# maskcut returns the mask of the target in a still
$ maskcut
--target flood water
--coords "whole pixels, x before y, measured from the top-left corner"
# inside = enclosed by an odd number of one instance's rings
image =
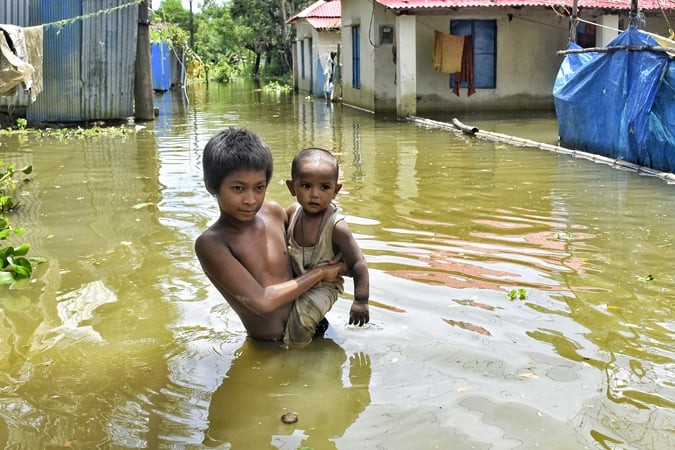
[[[26,228],[26,234],[11,241],[31,243],[30,255],[47,257],[31,284],[10,289],[0,286],[0,447],[10,449],[74,448],[369,449],[667,449],[675,446],[675,277],[674,273],[675,187],[660,180],[555,153],[485,141],[295,95],[255,90],[240,84],[189,87],[189,103],[178,92],[157,95],[158,119],[124,135],[63,139],[42,135],[0,136],[2,160],[35,168],[11,222]],[[248,340],[244,328],[201,271],[193,251],[193,239],[217,217],[217,205],[202,186],[201,151],[211,135],[231,124],[257,131],[274,151],[275,171],[267,197],[287,206],[292,200],[284,185],[294,153],[306,146],[322,146],[338,154],[344,186],[337,199],[367,258],[371,282],[371,324],[362,328],[347,325],[353,285],[347,280],[344,294],[327,316],[331,324],[326,337],[299,351]],[[491,120],[488,129],[527,138],[555,136],[555,120]],[[299,422],[287,426],[279,419],[285,411],[297,411]]]

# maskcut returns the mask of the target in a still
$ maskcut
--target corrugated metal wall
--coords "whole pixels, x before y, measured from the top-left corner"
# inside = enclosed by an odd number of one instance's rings
[[[9,24],[21,26],[29,26],[29,4],[30,0],[0,0],[0,24]],[[0,106],[4,107],[11,106],[26,106],[29,102],[29,96],[23,92],[23,89],[18,89],[16,95],[12,96],[0,96]]]
[[[70,22],[61,27],[47,25],[44,30],[44,52],[43,71],[44,89],[35,102],[28,107],[28,120],[54,122],[123,119],[133,115],[134,85],[134,71],[138,15],[138,8],[135,4],[122,9]],[[48,24],[61,20],[66,20],[128,4],[133,0],[32,0],[30,7],[30,25]]]
[[[0,4],[0,23],[11,24],[23,26],[28,26],[28,8],[29,0],[3,0]]]
[[[133,116],[135,68],[138,21],[138,6],[132,6],[114,12],[83,21],[82,58],[82,78],[83,82],[82,103],[83,116],[87,119],[121,119]],[[82,13],[87,14],[121,5],[128,4],[131,0],[87,0]]]
[[[32,121],[83,121],[80,102],[81,82],[80,71],[81,39],[82,21],[76,21],[61,28],[50,26],[45,27],[43,31],[43,90],[38,96],[35,103],[31,104],[28,109],[28,119]],[[30,10],[31,25],[38,25],[52,23],[58,20],[64,20],[80,16],[82,12],[81,5],[83,0],[62,0],[58,2],[53,2],[49,0],[32,0]]]

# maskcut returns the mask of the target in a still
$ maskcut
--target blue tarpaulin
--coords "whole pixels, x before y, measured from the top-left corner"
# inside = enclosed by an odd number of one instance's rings
[[[560,67],[553,89],[554,102],[558,123],[560,142],[563,146],[626,161],[665,172],[675,172],[675,63],[671,63],[667,53],[649,50],[636,50],[637,46],[661,46],[651,35],[631,26],[609,43],[607,47],[629,47],[606,52],[568,53]],[[576,44],[570,43],[569,49],[579,48]]]
[[[171,85],[170,71],[171,67],[171,55],[168,42],[161,41],[160,42],[151,44],[151,56],[152,78],[152,85],[154,90],[161,91],[166,91],[170,89]]]

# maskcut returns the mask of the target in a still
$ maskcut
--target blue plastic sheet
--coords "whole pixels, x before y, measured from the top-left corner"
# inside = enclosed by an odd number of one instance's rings
[[[675,67],[665,52],[622,50],[606,52],[567,54],[560,68],[554,85],[553,92],[561,145],[630,162],[665,172],[675,172],[675,136],[672,131],[675,126]],[[659,46],[652,37],[632,26],[616,37],[608,46]],[[570,49],[579,47],[571,42]]]
[[[171,65],[170,51],[169,44],[164,41],[159,41],[161,42],[151,44],[151,50],[152,84],[153,90],[160,91],[166,91],[170,89],[171,85],[170,71]]]

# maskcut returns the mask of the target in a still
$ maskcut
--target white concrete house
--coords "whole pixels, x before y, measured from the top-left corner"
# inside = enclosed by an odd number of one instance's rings
[[[552,87],[562,58],[558,51],[566,49],[569,41],[570,17],[573,0],[342,0],[342,97],[344,103],[375,112],[394,112],[400,116],[418,115],[425,112],[494,110],[553,109]],[[579,0],[576,41],[584,46],[601,46],[627,27],[631,0]],[[675,6],[674,0],[642,0],[639,5],[647,11],[644,29],[666,36],[675,16],[672,9],[662,10],[660,5]],[[456,61],[457,36],[471,35],[470,49],[459,53],[472,56],[464,67],[469,67],[471,78],[455,87],[457,75],[439,63],[439,59]],[[441,41],[436,37],[438,31],[445,40]]]
[[[296,27],[296,38],[293,44],[293,84],[296,91],[318,96],[324,96],[331,99],[335,97],[334,82],[333,77],[339,74],[339,68],[338,64],[341,21],[341,0],[319,0],[286,21]]]

